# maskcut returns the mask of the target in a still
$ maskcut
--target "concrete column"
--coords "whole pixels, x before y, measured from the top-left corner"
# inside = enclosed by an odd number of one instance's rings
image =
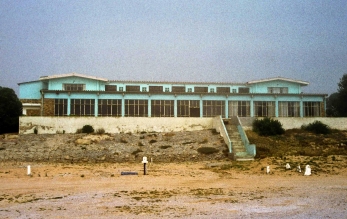
[[[98,117],[98,98],[99,100],[98,94],[96,98],[95,97],[94,111],[94,116],[97,117]]]
[[[275,99],[276,97],[275,104],[275,117],[279,117],[279,108],[278,103],[279,105],[278,100],[276,95]]]
[[[203,115],[203,101],[201,96],[200,98],[200,116],[202,119]]]
[[[226,99],[225,102],[225,118],[229,118],[228,113],[228,99]]]
[[[148,117],[151,117],[151,100],[149,97],[148,102]]]
[[[304,108],[303,104],[303,100],[301,98],[300,105],[300,117],[304,117],[304,109],[302,108]]]
[[[177,115],[177,100],[175,97],[174,102],[174,117],[177,117],[178,113]]]
[[[124,117],[125,115],[125,103],[124,94],[121,100],[121,116]]]
[[[67,101],[67,115],[71,115],[71,99],[69,94]]]
[[[254,117],[254,106],[253,99],[251,99],[250,104],[250,117]]]

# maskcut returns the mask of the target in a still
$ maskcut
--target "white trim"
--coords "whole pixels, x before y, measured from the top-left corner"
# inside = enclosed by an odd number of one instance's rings
[[[107,82],[108,80],[109,79],[100,78],[92,76],[85,75],[76,73],[70,73],[66,74],[54,75],[48,76],[44,76],[39,79],[41,80],[45,80],[61,78],[68,77],[78,77],[90,79],[95,80],[103,81]]]
[[[276,81],[276,80],[285,81],[289,82],[296,83],[300,84],[304,86],[306,86],[310,83],[303,81],[299,80],[295,80],[281,77],[277,77],[273,78],[270,78],[266,79],[256,80],[248,82],[246,83],[249,84],[253,84],[265,82]]]

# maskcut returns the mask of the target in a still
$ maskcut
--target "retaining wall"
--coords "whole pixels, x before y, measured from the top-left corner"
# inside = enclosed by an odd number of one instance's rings
[[[95,130],[103,128],[108,133],[126,133],[130,132],[135,133],[144,132],[160,132],[183,131],[193,131],[209,129],[213,128],[213,118],[171,118],[163,117],[159,118],[137,117],[55,117],[23,116],[19,118],[19,134],[29,134],[34,133],[34,129],[36,128],[39,134],[73,133],[76,133],[77,129],[81,129],[85,125],[91,125]]]
[[[276,117],[278,118],[274,118],[282,123],[284,129],[292,129],[297,128],[297,129],[301,128],[302,125],[306,125],[315,121],[320,121],[325,124],[329,126],[330,128],[342,130],[347,130],[347,118],[325,117],[308,117],[302,118],[294,117],[296,118],[284,117]],[[251,129],[252,127],[252,122],[257,118],[251,117],[240,117],[240,120],[244,129]]]

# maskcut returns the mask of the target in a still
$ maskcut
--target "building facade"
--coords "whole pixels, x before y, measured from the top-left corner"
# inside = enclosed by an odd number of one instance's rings
[[[326,106],[326,94],[305,94],[301,91],[303,86],[308,86],[308,82],[279,77],[240,83],[212,83],[190,82],[164,82],[142,81],[123,81],[111,80],[74,73],[60,75],[44,76],[36,81],[19,83],[19,98],[23,104],[23,114],[30,116],[83,116],[106,117],[212,117],[220,115],[225,119],[233,116],[246,117],[324,117]]]

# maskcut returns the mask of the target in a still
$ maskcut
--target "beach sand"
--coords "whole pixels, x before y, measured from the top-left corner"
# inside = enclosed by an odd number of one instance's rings
[[[345,218],[347,214],[347,174],[345,168],[337,169],[332,172],[316,171],[312,169],[312,176],[304,176],[304,165],[301,173],[294,170],[270,166],[271,170],[270,174],[266,174],[264,167],[269,164],[269,160],[265,159],[251,162],[211,161],[174,163],[147,163],[147,176],[143,172],[143,164],[137,163],[64,164],[44,163],[6,162],[0,163],[0,218]],[[135,172],[139,175],[120,175],[127,171]],[[27,165],[31,166],[31,176],[27,175]]]

